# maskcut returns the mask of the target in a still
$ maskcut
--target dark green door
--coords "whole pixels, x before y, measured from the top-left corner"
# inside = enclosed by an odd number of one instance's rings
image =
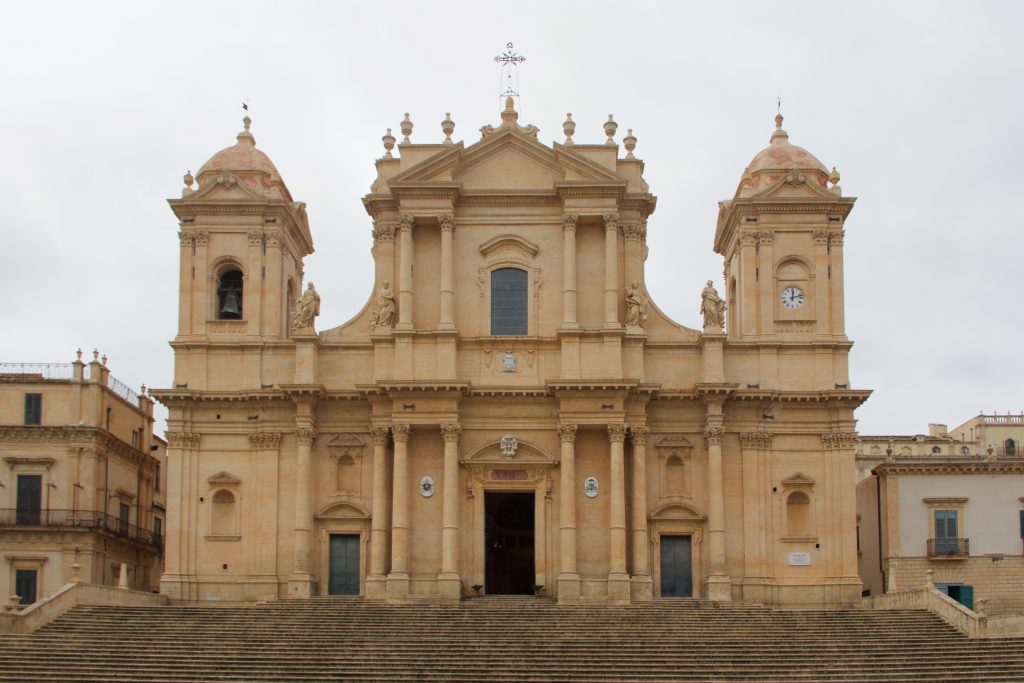
[[[692,569],[691,536],[661,536],[660,540],[661,574],[661,597],[692,597]]]
[[[41,521],[41,501],[42,475],[18,475],[17,480],[16,521],[17,525],[39,525]]]
[[[15,593],[20,599],[20,604],[26,605],[35,603],[37,596],[37,570],[17,569],[15,577]]]
[[[330,535],[329,571],[329,595],[358,595],[360,571],[359,560],[359,535]]]

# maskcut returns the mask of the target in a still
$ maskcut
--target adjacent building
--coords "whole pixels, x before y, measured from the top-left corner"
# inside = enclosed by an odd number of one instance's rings
[[[870,469],[857,485],[859,566],[866,594],[919,588],[930,580],[942,591],[970,606],[984,599],[989,613],[1024,611],[1024,459],[1016,453],[1024,427],[1020,416],[1002,415],[980,415],[948,434],[943,425],[930,425],[930,435],[861,437],[857,464],[870,463]]]
[[[153,435],[153,401],[142,393],[137,393],[112,376],[96,352],[91,363],[83,363],[80,351],[76,360],[66,364],[34,364],[0,363],[0,508],[0,595],[18,595],[26,605],[56,590],[76,575],[85,582],[113,585],[118,583],[122,564],[128,569],[127,586],[140,590],[155,590],[162,568],[165,503],[166,443]]]
[[[838,173],[790,142],[779,115],[768,145],[742,171],[733,198],[720,202],[717,228],[704,236],[722,258],[722,287],[682,293],[704,316],[699,330],[672,321],[651,301],[644,279],[645,257],[668,227],[650,218],[656,207],[631,130],[620,142],[611,117],[594,142],[579,141],[570,115],[561,142],[541,143],[536,126],[521,124],[510,97],[497,125],[485,125],[476,142],[453,141],[454,122],[446,117],[435,140],[414,143],[412,120],[401,121],[401,142],[388,132],[364,206],[372,222],[373,281],[352,284],[372,294],[350,321],[315,331],[320,295],[304,278],[304,258],[314,250],[305,204],[295,200],[270,158],[256,147],[248,116],[236,143],[211,157],[170,204],[180,226],[179,312],[173,384],[152,394],[169,407],[169,522],[163,593],[178,601],[244,601],[329,594],[356,594],[394,600],[453,600],[470,593],[545,593],[563,602],[624,602],[688,596],[789,605],[850,604],[861,595],[855,543],[855,410],[871,392],[851,387],[844,313],[844,227],[855,200],[841,195]]]

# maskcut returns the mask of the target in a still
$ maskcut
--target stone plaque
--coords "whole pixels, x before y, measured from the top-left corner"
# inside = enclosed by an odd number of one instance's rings
[[[517,369],[517,358],[515,354],[507,350],[502,359],[502,372],[515,372]]]
[[[500,449],[503,456],[507,458],[511,458],[515,457],[518,447],[518,440],[513,436],[509,435],[501,436],[500,443]]]
[[[791,566],[811,566],[811,555],[807,552],[791,552],[788,556],[788,564]]]
[[[491,471],[491,479],[495,481],[523,481],[529,479],[528,471],[523,469],[509,470],[496,470]]]
[[[584,482],[584,493],[587,498],[595,498],[599,492],[599,484],[596,477],[591,476],[586,478]]]

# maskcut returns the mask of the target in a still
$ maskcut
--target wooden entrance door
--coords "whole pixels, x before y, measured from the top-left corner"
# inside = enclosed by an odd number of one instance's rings
[[[329,582],[328,591],[330,595],[359,595],[360,571],[359,553],[360,537],[356,535],[331,534],[330,538],[329,553]]]
[[[690,535],[660,536],[661,597],[692,597],[692,541]]]

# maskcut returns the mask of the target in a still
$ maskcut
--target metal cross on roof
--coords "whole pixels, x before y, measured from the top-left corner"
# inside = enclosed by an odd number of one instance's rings
[[[518,86],[518,65],[525,61],[525,57],[519,54],[514,51],[512,42],[508,42],[504,52],[494,57],[494,62],[501,64],[500,84],[505,84],[504,89],[499,96],[503,98],[508,96],[519,97]],[[513,71],[515,75],[515,88],[513,88]]]

